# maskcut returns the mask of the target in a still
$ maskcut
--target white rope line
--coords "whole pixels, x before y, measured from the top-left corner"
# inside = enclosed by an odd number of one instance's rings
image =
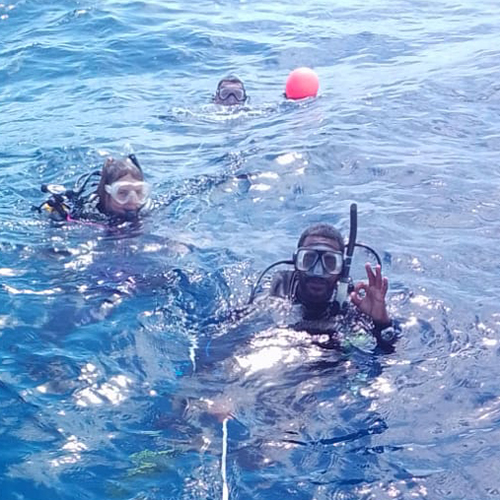
[[[195,338],[193,334],[190,339],[189,353],[189,357],[192,364],[193,372],[197,371],[196,370],[196,350],[198,346],[198,343],[196,337]]]
[[[221,473],[223,484],[223,489],[222,500],[229,500],[229,491],[227,483],[227,444],[228,440],[227,423],[228,419],[226,417],[222,423],[223,437],[222,450],[221,469]]]

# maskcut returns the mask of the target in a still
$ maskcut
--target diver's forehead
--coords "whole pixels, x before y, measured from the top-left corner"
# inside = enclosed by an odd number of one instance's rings
[[[340,249],[338,242],[327,237],[321,236],[312,235],[307,237],[304,241],[302,246],[304,247],[319,246],[323,246],[336,251],[339,251]]]
[[[138,178],[137,180],[132,174],[128,173],[127,174],[119,178],[116,182],[124,182],[133,183],[138,182]]]
[[[242,88],[243,87],[243,83],[242,82],[230,81],[224,81],[224,80],[219,83],[219,88],[224,87],[238,87]]]

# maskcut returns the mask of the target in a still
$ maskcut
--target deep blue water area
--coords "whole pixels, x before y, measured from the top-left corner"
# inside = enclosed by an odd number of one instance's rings
[[[448,499],[481,500],[500,497],[499,278],[500,186],[500,9],[497,1],[319,0],[268,2],[261,0],[173,1],[15,0],[0,5],[0,496],[1,500],[202,499]],[[227,313],[244,304],[260,271],[276,260],[290,258],[302,229],[316,222],[331,222],[348,236],[350,203],[359,204],[359,240],[379,250],[390,285],[388,301],[391,314],[403,322],[402,336],[393,353],[382,354],[363,344],[340,351],[320,349],[307,335],[285,327],[281,308],[262,304],[247,317]],[[153,189],[153,205],[140,227],[115,232],[90,224],[55,225],[30,208],[44,201],[39,186],[46,181],[71,185],[80,174],[100,168],[107,155],[120,156],[135,152]],[[311,66],[321,78],[318,98],[290,103],[282,97],[287,74],[298,66]],[[231,72],[244,80],[250,100],[245,108],[224,111],[211,102],[218,80]],[[364,278],[363,262],[369,257],[358,250],[351,275],[357,280]]]

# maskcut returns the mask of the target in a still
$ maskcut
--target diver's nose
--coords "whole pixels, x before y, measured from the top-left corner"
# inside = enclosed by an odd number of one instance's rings
[[[239,102],[233,94],[232,94],[223,102],[227,105],[234,105],[239,104]]]
[[[127,200],[128,203],[132,202],[133,203],[137,203],[139,202],[139,198],[135,190],[131,190],[128,195]]]
[[[312,274],[313,276],[322,277],[324,276],[324,272],[322,264],[321,259],[318,258],[318,259],[312,270]]]

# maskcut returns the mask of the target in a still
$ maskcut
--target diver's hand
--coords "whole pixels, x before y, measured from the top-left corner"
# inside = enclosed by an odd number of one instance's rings
[[[374,272],[370,264],[368,262],[365,266],[368,279],[368,284],[363,282],[357,283],[353,291],[350,296],[352,301],[358,308],[362,312],[370,316],[375,323],[384,324],[390,324],[390,319],[386,307],[385,298],[388,288],[388,281],[386,277],[382,277],[381,269],[380,265],[377,265]],[[364,295],[360,295],[360,290],[364,290]]]

